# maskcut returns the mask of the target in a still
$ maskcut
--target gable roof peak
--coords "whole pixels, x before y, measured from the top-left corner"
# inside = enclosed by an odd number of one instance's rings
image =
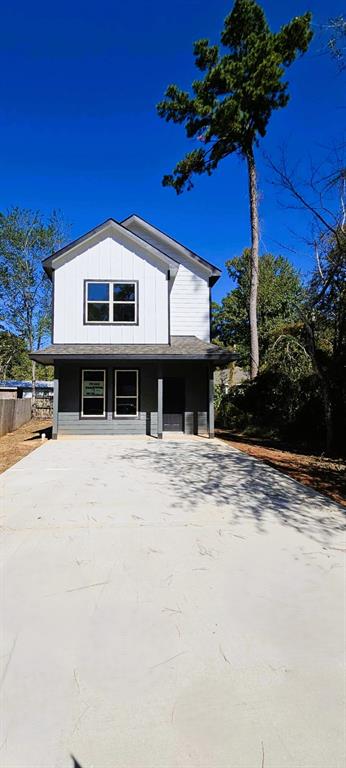
[[[80,246],[86,245],[89,241],[94,239],[99,235],[105,233],[109,227],[126,237],[135,244],[146,250],[154,256],[160,262],[170,269],[172,273],[176,273],[178,266],[178,262],[158,247],[148,242],[141,236],[135,233],[113,218],[109,218],[83,235],[65,246],[42,261],[43,267],[49,276],[51,277],[53,271],[58,265],[61,258],[72,252]]]
[[[172,247],[176,249],[177,253],[190,259],[206,269],[210,277],[211,286],[217,281],[221,274],[221,270],[215,265],[203,258],[168,234],[146,220],[138,214],[133,213],[120,223],[127,228],[131,229],[132,224],[138,223],[143,230],[149,233],[156,234],[163,244],[162,247],[164,250],[164,243],[168,244]]]

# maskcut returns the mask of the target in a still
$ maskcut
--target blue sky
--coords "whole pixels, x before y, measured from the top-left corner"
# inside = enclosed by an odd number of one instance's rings
[[[68,2],[62,0],[57,4],[19,0],[2,5],[0,67],[2,74],[0,140],[1,153],[0,210],[16,205],[48,211],[59,208],[71,226],[71,240],[111,216],[120,220],[135,211],[219,266],[249,244],[248,198],[245,167],[237,157],[227,158],[213,177],[197,179],[194,191],[180,195],[161,186],[162,175],[170,170],[190,146],[181,126],[168,125],[157,117],[155,107],[168,84],[174,81],[186,89],[196,74],[192,53],[192,42],[204,36],[217,43],[222,24],[233,3],[220,0],[209,3],[196,0],[176,0],[172,3],[153,2]],[[309,223],[304,215],[285,210],[277,203],[278,192],[269,182],[270,174],[262,158],[262,150],[276,158],[283,143],[294,161],[311,156],[319,163],[333,143],[340,141],[345,121],[345,79],[338,75],[335,63],[321,53],[323,42],[318,34],[308,54],[288,70],[291,100],[287,108],[274,115],[258,155],[259,176],[261,191],[261,249],[288,255],[305,274],[312,264],[307,246],[291,232],[304,233]],[[314,29],[344,11],[342,0],[285,0],[264,0],[263,6],[273,29],[309,8],[314,13]],[[213,291],[216,301],[230,288],[225,268],[221,279]],[[294,252],[284,250],[280,244],[288,245]]]

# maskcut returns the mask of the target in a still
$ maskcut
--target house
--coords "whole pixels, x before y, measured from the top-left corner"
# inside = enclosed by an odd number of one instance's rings
[[[132,215],[120,223],[109,219],[46,259],[42,265],[53,283],[53,328],[51,345],[32,354],[34,361],[55,366],[53,436],[70,435],[130,435],[149,434],[160,438],[165,431],[214,434],[213,397],[213,374],[216,367],[227,364],[235,355],[210,343],[211,288],[220,276],[220,270],[137,215]]]

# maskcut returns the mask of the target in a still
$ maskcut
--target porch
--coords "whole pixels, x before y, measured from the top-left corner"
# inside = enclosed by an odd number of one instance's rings
[[[54,395],[53,438],[65,435],[89,436],[146,435],[161,439],[164,432],[214,436],[214,372],[217,367],[223,367],[237,358],[236,354],[193,336],[171,336],[169,344],[55,344],[31,354],[32,358],[40,363],[55,365]]]
[[[66,361],[55,364],[53,431],[53,438],[65,436],[150,436],[160,439],[164,436],[195,435],[214,437],[214,366],[204,361],[143,361],[139,359],[123,360],[106,358],[100,360]]]

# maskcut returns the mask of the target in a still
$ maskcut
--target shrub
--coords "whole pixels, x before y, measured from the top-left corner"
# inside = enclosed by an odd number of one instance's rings
[[[290,440],[307,446],[322,447],[324,436],[324,421],[322,397],[317,377],[311,374],[294,381],[287,375],[274,370],[266,370],[258,375],[256,379],[231,388],[227,394],[223,390],[216,403],[216,422],[218,426],[252,434],[260,432],[262,436],[274,436],[283,440]]]

